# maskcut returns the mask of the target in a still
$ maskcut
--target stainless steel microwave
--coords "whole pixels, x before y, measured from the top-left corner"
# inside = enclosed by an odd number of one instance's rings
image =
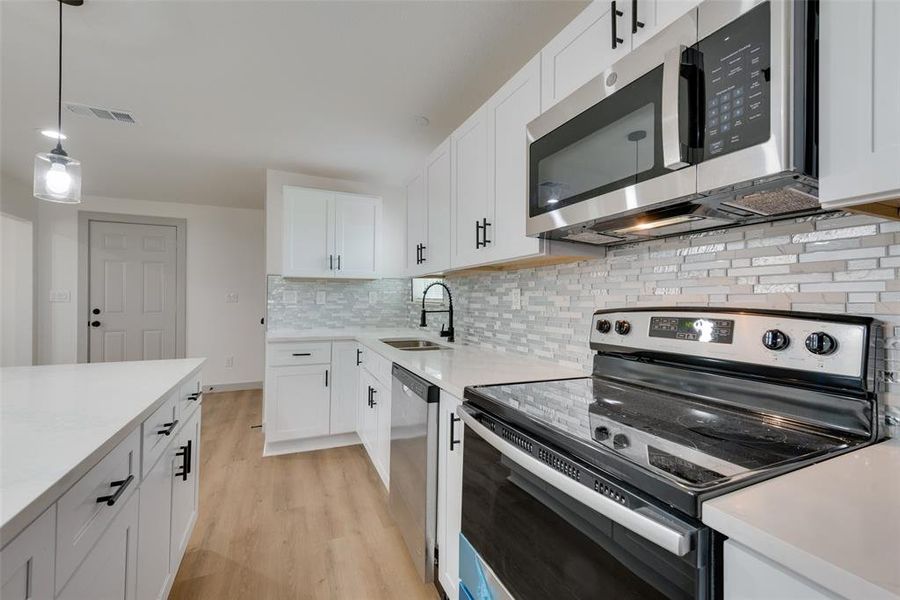
[[[528,124],[528,234],[590,244],[625,242],[811,213],[820,210],[817,198],[817,3],[813,0],[731,1],[707,0]]]

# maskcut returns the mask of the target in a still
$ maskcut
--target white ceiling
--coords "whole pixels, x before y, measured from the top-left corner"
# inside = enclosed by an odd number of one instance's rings
[[[136,125],[113,123],[62,112],[67,152],[83,162],[83,192],[90,195],[251,207],[263,207],[266,168],[399,185],[427,154],[586,5],[584,0],[352,2],[253,1],[155,1],[87,0],[81,8],[64,7],[64,100],[132,111],[140,122]],[[34,152],[49,150],[53,143],[35,130],[55,126],[57,3],[52,0],[0,0],[0,95],[0,155],[4,174],[30,183]],[[424,129],[414,122],[417,115],[427,115],[432,124]]]

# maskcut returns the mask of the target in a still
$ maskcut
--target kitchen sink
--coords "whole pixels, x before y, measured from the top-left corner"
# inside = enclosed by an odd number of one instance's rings
[[[447,347],[428,340],[418,339],[381,339],[380,341],[395,348],[406,351],[418,351],[439,350],[450,349]]]

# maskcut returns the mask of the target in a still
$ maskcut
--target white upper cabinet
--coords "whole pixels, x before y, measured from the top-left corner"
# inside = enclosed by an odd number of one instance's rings
[[[608,1],[598,0],[589,5],[541,50],[542,78],[541,108],[545,111],[593,78],[631,50],[631,0]],[[616,11],[614,16],[613,5]]]
[[[334,277],[341,278],[372,279],[377,278],[376,267],[376,259],[378,252],[376,231],[380,229],[380,213],[381,203],[379,198],[337,193],[334,199],[334,242],[335,262]]]
[[[427,208],[425,196],[425,180],[423,172],[419,172],[406,184],[407,216],[406,267],[408,272],[413,275],[418,274],[421,270],[421,247],[427,243]]]
[[[630,5],[629,17],[626,27],[631,36],[632,41],[631,50],[635,49],[677,19],[699,4],[701,0],[631,0]]]
[[[451,201],[451,142],[449,138],[431,153],[425,163],[425,178],[427,210],[427,241],[422,252],[422,266],[427,274],[440,272],[450,267]]]
[[[283,277],[369,279],[376,279],[380,238],[381,198],[285,185],[283,189],[283,229],[282,272]]]
[[[452,208],[451,227],[451,266],[455,268],[486,262],[490,259],[494,238],[494,208],[488,186],[488,136],[487,105],[478,110],[451,135]]]
[[[541,74],[540,57],[535,57],[511,79],[488,101],[487,108],[488,113],[489,201],[494,206],[495,218],[494,237],[496,260],[522,257],[539,253],[541,249],[541,240],[526,236],[527,168],[528,159],[526,129],[527,124],[540,115]]]
[[[333,277],[333,192],[322,190],[285,186],[283,192],[284,211],[283,216],[283,262],[282,275],[286,277]]]
[[[820,5],[820,158],[819,195],[822,205],[827,208],[873,203],[900,199],[900,72],[896,63],[900,52],[900,3],[895,0],[824,1]]]

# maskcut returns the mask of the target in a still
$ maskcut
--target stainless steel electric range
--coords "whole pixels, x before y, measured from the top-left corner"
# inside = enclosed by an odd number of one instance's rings
[[[571,599],[592,598],[717,598],[720,592],[721,537],[700,522],[704,500],[877,441],[884,437],[876,374],[881,360],[880,324],[866,317],[753,310],[694,308],[644,308],[594,313],[589,344],[596,352],[592,377],[467,388],[460,416],[465,423],[462,514],[460,548],[461,598]]]

